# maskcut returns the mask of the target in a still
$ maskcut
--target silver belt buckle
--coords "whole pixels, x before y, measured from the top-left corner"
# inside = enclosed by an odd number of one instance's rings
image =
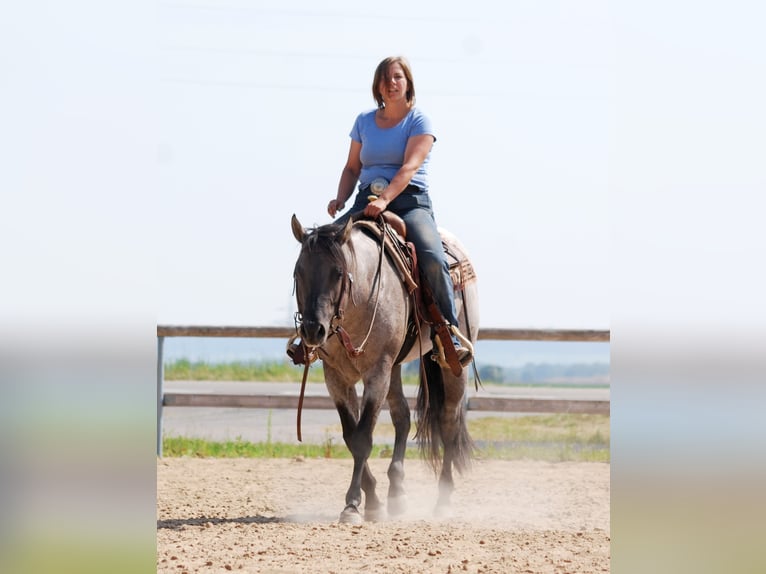
[[[379,196],[386,188],[389,184],[388,180],[382,177],[376,177],[371,183],[369,189],[372,194]]]

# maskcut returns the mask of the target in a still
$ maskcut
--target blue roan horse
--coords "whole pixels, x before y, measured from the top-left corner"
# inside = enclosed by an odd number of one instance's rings
[[[424,380],[420,384],[417,413],[417,437],[421,452],[439,476],[439,491],[436,512],[443,515],[448,509],[453,488],[453,467],[461,473],[470,463],[472,444],[466,426],[466,393],[469,368],[464,368],[459,376],[431,359],[431,326],[421,322],[420,338],[404,357],[400,357],[408,332],[408,321],[414,305],[397,269],[388,256],[382,257],[380,242],[350,220],[344,227],[332,224],[306,230],[293,214],[291,231],[302,246],[294,270],[298,334],[308,349],[314,349],[322,361],[327,389],[338,410],[345,442],[354,459],[353,473],[339,522],[357,524],[362,522],[360,511],[363,490],[365,494],[364,519],[377,520],[384,516],[383,506],[376,493],[376,482],[367,463],[373,444],[373,431],[383,403],[387,401],[395,431],[395,444],[389,469],[388,513],[397,516],[405,511],[404,471],[403,465],[408,436],[411,427],[409,406],[402,389],[401,364],[422,357]],[[468,278],[460,281],[456,302],[461,331],[474,342],[478,333],[478,294],[475,276],[468,262]],[[444,230],[440,230],[448,250],[467,262],[467,254],[456,238]],[[361,378],[364,392],[360,400],[355,385]],[[342,340],[353,342],[354,352]]]

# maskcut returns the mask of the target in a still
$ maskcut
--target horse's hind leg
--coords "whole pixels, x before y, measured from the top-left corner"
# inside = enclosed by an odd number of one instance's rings
[[[411,427],[411,423],[409,406],[403,393],[401,377],[401,365],[396,365],[393,370],[388,396],[388,401],[391,418],[395,429],[395,440],[392,458],[387,474],[389,479],[388,502],[388,511],[390,515],[402,515],[406,509],[406,497],[403,485],[404,477],[404,460],[409,432]]]
[[[461,472],[468,468],[472,454],[473,445],[467,430],[465,392],[467,378],[465,372],[458,378],[444,372],[445,390],[445,400],[439,422],[440,426],[440,433],[443,444],[443,458],[439,480],[439,495],[436,508],[437,515],[448,515],[451,502],[451,495],[454,489],[453,468]]]
[[[451,495],[454,490],[454,483],[452,470],[454,454],[453,452],[454,448],[445,444],[443,461],[439,478],[439,494],[435,510],[435,514],[440,517],[446,516],[450,514],[451,502]]]

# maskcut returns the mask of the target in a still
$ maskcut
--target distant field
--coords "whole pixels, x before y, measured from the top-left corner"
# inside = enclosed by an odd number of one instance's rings
[[[184,359],[179,359],[164,364],[164,376],[165,380],[291,382],[302,379],[304,366],[296,366],[286,360],[280,361],[234,361],[217,363]],[[529,385],[595,387],[609,387],[609,376],[602,374],[587,376],[582,374],[583,369],[587,369],[587,365],[556,366],[552,365],[533,365],[517,373],[512,370],[493,367],[479,368],[480,377],[483,382],[510,385]],[[405,385],[418,385],[417,368],[416,363],[404,368],[402,378]],[[318,361],[311,366],[308,377],[308,382],[324,382],[322,363]],[[563,369],[569,369],[572,376],[555,376]],[[594,372],[602,373],[604,365],[593,365]],[[532,372],[540,373],[537,379]],[[542,382],[539,377],[544,377]]]

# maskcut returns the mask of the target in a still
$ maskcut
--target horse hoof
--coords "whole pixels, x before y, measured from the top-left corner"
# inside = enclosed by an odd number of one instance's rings
[[[370,522],[378,522],[382,521],[386,518],[386,514],[385,510],[382,506],[374,509],[365,509],[365,513],[364,517],[365,521]]]
[[[339,523],[343,524],[360,525],[364,522],[357,508],[352,506],[347,506],[342,512],[339,519]]]
[[[400,496],[388,498],[388,513],[392,516],[400,516],[405,513],[407,506],[407,497],[404,495]]]

